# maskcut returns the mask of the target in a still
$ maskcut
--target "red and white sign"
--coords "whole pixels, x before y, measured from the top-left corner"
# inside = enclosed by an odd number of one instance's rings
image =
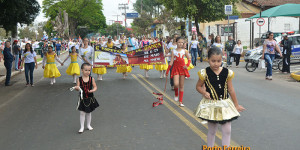
[[[123,21],[115,21],[115,23],[123,24]]]
[[[263,26],[265,24],[265,20],[262,18],[258,18],[256,22],[258,26]]]

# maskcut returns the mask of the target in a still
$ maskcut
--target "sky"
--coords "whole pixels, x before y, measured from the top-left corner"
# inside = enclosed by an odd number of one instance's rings
[[[106,18],[106,21],[107,25],[111,25],[112,21],[109,20],[113,20],[117,21],[117,18],[118,17],[113,15],[120,15],[118,18],[119,21],[123,21],[123,24],[121,25],[125,26],[125,24],[124,19],[125,19],[124,15],[121,14],[124,13],[124,10],[119,10],[118,8],[118,4],[123,4],[127,3],[129,7],[129,9],[125,10],[128,12],[126,13],[134,12],[133,7],[133,3],[137,2],[135,1],[137,0],[129,0],[129,5],[128,2],[128,0],[102,0],[103,6],[103,13]],[[45,18],[41,8],[40,13],[35,20],[35,23],[46,21],[47,21],[47,18]],[[130,19],[127,19],[127,25],[130,26],[130,23],[134,20]],[[36,0],[39,2],[40,6],[42,6],[42,1],[44,0]]]

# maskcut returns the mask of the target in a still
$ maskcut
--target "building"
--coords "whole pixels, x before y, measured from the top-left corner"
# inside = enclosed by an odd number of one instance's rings
[[[200,30],[207,38],[209,34],[220,35],[223,43],[227,38],[228,34],[233,36],[235,40],[241,40],[243,45],[249,47],[247,48],[251,48],[256,44],[254,44],[257,39],[261,37],[259,33],[264,33],[268,31],[277,32],[299,31],[299,23],[300,18],[290,17],[264,18],[265,24],[260,28],[256,23],[257,19],[248,20],[248,18],[258,13],[262,10],[263,11],[276,6],[288,3],[295,3],[300,4],[300,0],[243,0],[236,4],[237,9],[240,13],[239,19],[235,20],[229,20],[229,31],[228,28],[228,20],[217,21],[208,23],[200,23]]]

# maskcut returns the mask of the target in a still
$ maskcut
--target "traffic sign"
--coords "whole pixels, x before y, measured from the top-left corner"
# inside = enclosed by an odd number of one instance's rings
[[[232,7],[233,9],[232,5],[225,5],[225,14],[227,15],[231,15],[232,13]]]
[[[265,20],[262,18],[258,18],[256,22],[258,26],[263,26],[265,24]]]
[[[123,24],[123,21],[115,21],[115,23]]]
[[[131,19],[138,18],[138,15],[140,14],[136,13],[126,13],[126,17],[127,19]]]
[[[228,20],[228,17],[229,17],[229,20],[237,20],[239,17],[240,16],[226,16],[226,20]]]

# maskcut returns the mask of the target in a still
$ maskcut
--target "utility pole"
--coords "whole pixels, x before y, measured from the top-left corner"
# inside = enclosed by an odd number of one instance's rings
[[[121,16],[119,15],[114,15],[112,16],[117,16],[117,20],[118,24],[117,25],[117,38],[119,35],[118,28],[119,24],[118,26],[119,23],[118,20],[118,16]]]
[[[124,13],[125,12],[123,15],[125,16],[125,28],[127,28],[127,24],[126,19],[127,21],[126,14],[126,9],[129,9],[128,4],[124,3],[126,4],[119,4],[119,9],[124,9]]]

